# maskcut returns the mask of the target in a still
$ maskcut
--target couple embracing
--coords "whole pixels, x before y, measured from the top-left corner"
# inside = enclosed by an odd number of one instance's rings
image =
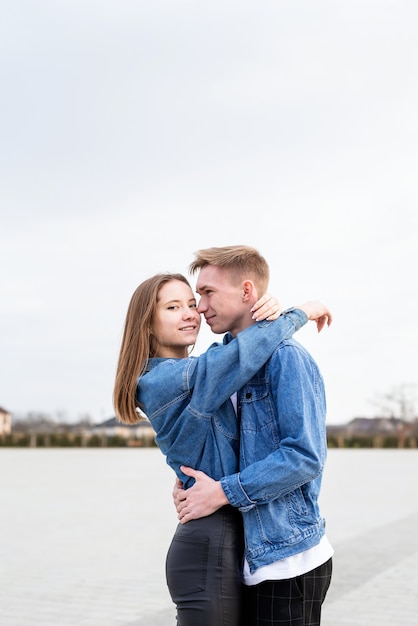
[[[323,379],[314,358],[291,336],[310,319],[315,321],[319,331],[333,320],[328,309],[319,302],[310,302],[281,312],[278,301],[267,293],[270,267],[258,251],[248,246],[228,246],[198,250],[189,272],[197,273],[196,296],[183,274],[157,274],[140,284],[129,301],[114,387],[114,404],[117,418],[130,425],[139,421],[139,410],[145,413],[156,433],[156,443],[177,475],[173,496],[179,523],[167,554],[166,571],[168,588],[177,609],[177,626],[320,626],[322,605],[331,580],[333,549],[326,536],[318,500],[326,457],[326,406]],[[199,332],[202,313],[214,334],[224,334],[222,343],[214,343],[199,357],[189,356]]]

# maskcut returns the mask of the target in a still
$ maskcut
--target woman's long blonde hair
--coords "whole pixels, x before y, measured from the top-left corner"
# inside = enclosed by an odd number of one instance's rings
[[[148,359],[155,356],[155,346],[150,332],[156,311],[159,292],[162,286],[173,280],[181,281],[191,288],[187,279],[181,274],[162,273],[149,278],[139,285],[133,294],[127,312],[116,373],[113,397],[113,402],[117,419],[124,423],[134,424],[142,420],[138,409],[142,409],[136,398],[137,384],[139,376],[145,371]]]

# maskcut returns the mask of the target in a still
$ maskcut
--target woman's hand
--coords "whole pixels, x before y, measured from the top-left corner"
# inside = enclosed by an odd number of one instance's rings
[[[267,293],[258,300],[251,309],[254,321],[271,320],[275,320],[280,316],[282,309],[280,304],[277,298],[268,293]],[[294,308],[302,309],[307,315],[309,319],[316,322],[318,332],[321,332],[325,325],[331,326],[332,320],[332,315],[328,308],[325,305],[318,301],[309,301]]]
[[[177,507],[182,500],[183,498],[184,488],[183,483],[180,479],[176,478],[175,483],[173,487],[172,493],[172,497],[175,508],[177,509]]]
[[[269,320],[273,320],[277,319],[280,315],[282,309],[280,304],[276,297],[268,293],[267,293],[259,299],[254,305],[251,310],[253,314],[252,318],[256,321]]]
[[[326,324],[330,326],[332,322],[332,315],[328,309],[325,305],[318,301],[309,301],[305,303],[296,307],[297,308],[303,310],[307,315],[309,319],[316,322],[318,333],[322,330]]]

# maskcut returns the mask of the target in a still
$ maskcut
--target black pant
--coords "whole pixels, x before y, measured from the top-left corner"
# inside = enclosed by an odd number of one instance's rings
[[[244,604],[245,626],[320,626],[321,608],[331,581],[332,569],[332,559],[329,559],[326,563],[305,574],[294,578],[282,580],[268,580],[254,586],[246,586],[244,593]]]
[[[167,582],[170,594],[177,607],[177,626],[242,626],[241,616],[242,594],[243,589],[242,580],[243,537],[241,514],[230,506],[226,506],[210,516],[178,525],[167,555],[166,572]]]

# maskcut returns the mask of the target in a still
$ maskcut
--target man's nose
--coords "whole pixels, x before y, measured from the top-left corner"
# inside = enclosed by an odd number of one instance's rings
[[[197,309],[198,313],[202,314],[203,313],[207,310],[207,306],[205,303],[205,302],[204,298],[201,298],[197,306]]]

